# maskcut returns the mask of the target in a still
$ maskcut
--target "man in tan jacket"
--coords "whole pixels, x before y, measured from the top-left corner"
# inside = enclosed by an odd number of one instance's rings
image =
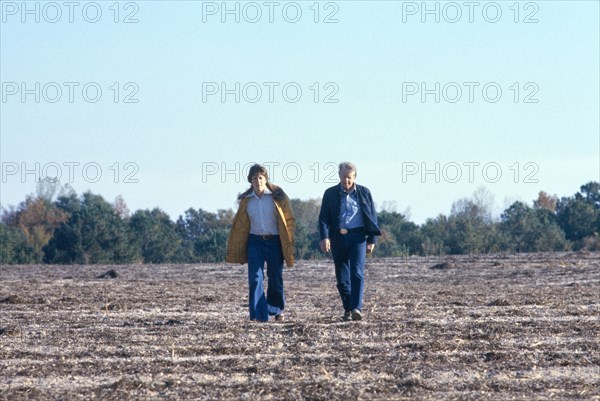
[[[226,262],[248,264],[249,304],[250,320],[268,321],[270,315],[275,316],[275,321],[283,321],[285,304],[283,277],[283,262],[289,267],[294,266],[294,238],[295,220],[289,199],[282,189],[268,182],[268,173],[265,167],[255,164],[249,169],[248,180],[253,186],[239,196],[240,205],[233,221],[227,244]],[[267,267],[268,287],[266,297],[264,291],[264,265],[266,261]]]

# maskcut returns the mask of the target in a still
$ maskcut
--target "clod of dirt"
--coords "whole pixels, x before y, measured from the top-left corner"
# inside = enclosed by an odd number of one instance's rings
[[[415,375],[410,377],[397,384],[397,388],[404,391],[411,391],[415,390],[420,387],[425,389],[427,388],[423,382],[423,381],[419,375]]]
[[[19,298],[15,295],[8,295],[10,296],[5,296],[7,297],[0,298],[0,303],[12,304],[16,304],[20,303],[20,302]]]
[[[0,336],[7,335],[14,335],[18,334],[18,332],[17,328],[13,327],[0,327]]]
[[[117,278],[118,275],[117,272],[113,269],[109,270],[107,272],[96,277],[98,279],[104,279],[113,278]]]
[[[509,306],[510,304],[507,300],[503,298],[499,298],[487,304],[486,306]]]
[[[444,270],[452,268],[452,265],[448,262],[443,262],[430,267],[430,269],[439,270]]]
[[[163,321],[159,321],[155,323],[155,325],[160,326],[166,325],[167,326],[171,326],[184,324],[183,322],[175,319],[168,319],[170,320]]]

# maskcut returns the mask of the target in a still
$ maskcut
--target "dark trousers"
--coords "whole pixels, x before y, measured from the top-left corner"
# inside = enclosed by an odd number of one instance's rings
[[[248,258],[249,309],[250,320],[268,321],[269,315],[278,315],[283,312],[285,305],[283,278],[283,268],[284,260],[279,237],[275,236],[271,239],[263,239],[258,236],[249,235],[247,254]],[[267,268],[268,287],[266,297],[264,291],[264,266],[266,261]]]
[[[337,286],[345,311],[350,311],[354,309],[362,310],[363,295],[364,287],[364,275],[366,256],[366,238],[364,233],[356,233],[343,235],[336,233],[331,241],[331,245],[336,274]]]

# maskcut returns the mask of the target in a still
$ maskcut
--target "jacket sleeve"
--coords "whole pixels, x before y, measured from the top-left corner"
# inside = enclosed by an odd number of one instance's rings
[[[285,199],[284,204],[283,210],[284,208],[284,215],[286,220],[286,224],[288,228],[292,242],[296,241],[295,240],[295,218],[292,206],[290,201],[288,197],[286,195]]]
[[[377,219],[377,213],[375,210],[375,204],[373,203],[373,199],[371,199],[371,214],[373,217],[375,225],[378,226]],[[377,237],[375,234],[369,233],[369,235],[367,235],[367,244],[376,244],[377,242]],[[371,194],[369,194],[369,199],[371,196]]]
[[[329,191],[326,191],[323,197],[320,210],[318,223],[319,227],[320,239],[322,240],[328,238],[330,238],[329,233],[331,226],[331,220],[330,203],[329,198],[330,199]]]
[[[244,201],[242,201],[234,217],[227,241],[226,254],[226,263],[238,263],[243,264],[247,262],[247,254],[246,250],[249,230],[248,222],[244,222],[245,206]]]
[[[279,232],[283,255],[288,267],[293,267],[295,262],[295,218],[291,202],[287,196],[275,201],[279,213],[278,214],[279,218],[278,223]]]
[[[371,217],[372,222],[379,231],[379,229],[377,215],[377,213],[375,209],[375,204],[373,200],[371,192],[367,188],[366,193],[370,210],[368,212]],[[373,233],[369,233],[367,237],[367,243],[372,244],[376,244],[378,240],[377,235]]]

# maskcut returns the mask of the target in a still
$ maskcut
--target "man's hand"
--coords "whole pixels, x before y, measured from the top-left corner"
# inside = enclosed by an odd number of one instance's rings
[[[331,246],[329,238],[324,238],[320,243],[320,247],[322,251],[326,253],[330,251],[331,247]]]
[[[366,250],[367,254],[368,254],[372,253],[375,247],[375,244],[371,243],[372,244],[367,244],[367,248]]]

